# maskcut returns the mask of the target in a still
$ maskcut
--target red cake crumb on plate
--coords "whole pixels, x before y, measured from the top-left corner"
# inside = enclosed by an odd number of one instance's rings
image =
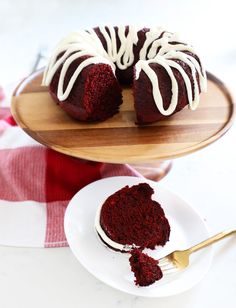
[[[152,284],[156,281],[161,279],[163,276],[161,269],[158,265],[158,260],[156,260],[146,254],[142,252],[138,249],[133,249],[131,252],[131,256],[129,259],[131,269],[134,273],[135,277],[135,284],[141,286],[148,286]]]

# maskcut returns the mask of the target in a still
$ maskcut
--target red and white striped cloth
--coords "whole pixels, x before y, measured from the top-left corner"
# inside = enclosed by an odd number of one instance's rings
[[[65,210],[70,200],[76,192],[86,185],[101,178],[118,175],[141,176],[128,165],[112,164],[94,162],[70,157],[52,150],[43,146],[35,141],[23,132],[16,124],[11,116],[8,108],[0,108],[0,244],[5,245],[32,247],[61,247],[67,245],[63,226],[63,222]]]

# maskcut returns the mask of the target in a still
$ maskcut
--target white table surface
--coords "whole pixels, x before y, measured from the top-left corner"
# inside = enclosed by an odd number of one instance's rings
[[[46,46],[49,50],[62,36],[75,29],[110,23],[114,24],[131,23],[163,25],[168,29],[180,32],[199,49],[205,60],[206,67],[226,82],[234,93],[236,65],[236,42],[233,24],[235,13],[233,1],[130,1],[113,1],[105,0],[95,1],[57,0],[26,1],[0,0],[0,84],[6,86],[29,72],[38,49]],[[202,307],[217,308],[224,306],[228,308],[235,307],[236,275],[236,236],[214,245],[215,253],[211,269],[203,280],[192,289],[182,294],[162,299],[149,299],[131,296],[110,288],[89,274],[76,260],[69,248],[47,249],[39,249],[0,247],[0,307],[6,308],[77,307],[118,307],[125,308],[138,307],[151,307],[167,308],[171,307],[192,308]],[[176,159],[170,173],[161,183],[179,194],[196,208],[205,218],[212,234],[225,229],[236,226],[236,128],[235,124],[224,137],[210,146],[184,158]]]

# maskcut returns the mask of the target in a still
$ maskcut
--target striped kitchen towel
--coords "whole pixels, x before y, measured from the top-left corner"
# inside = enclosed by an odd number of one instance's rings
[[[96,180],[107,177],[119,175],[140,176],[137,172],[128,165],[100,163],[70,157],[52,150],[38,143],[22,131],[16,124],[10,114],[9,108],[0,108],[0,217],[0,245],[6,245],[32,247],[58,247],[67,246],[63,225],[64,214],[68,203],[75,193],[88,184]]]

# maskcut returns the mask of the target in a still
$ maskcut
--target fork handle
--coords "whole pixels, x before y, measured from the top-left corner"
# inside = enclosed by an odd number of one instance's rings
[[[224,231],[217,234],[209,238],[190,248],[189,251],[191,253],[199,250],[216,242],[226,237],[231,235],[236,234],[236,229],[229,229],[231,230]]]

